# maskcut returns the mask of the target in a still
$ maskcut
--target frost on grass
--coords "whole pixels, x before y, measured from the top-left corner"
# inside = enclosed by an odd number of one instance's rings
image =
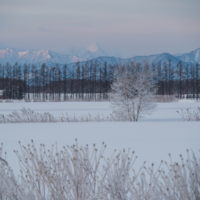
[[[175,199],[181,199],[185,200],[187,199],[196,200],[200,199],[200,159],[199,155],[200,154],[196,155],[188,150],[187,151],[187,156],[186,160],[181,154],[180,157],[180,162],[173,162],[172,159],[171,155],[169,153],[169,162],[165,162],[163,167],[164,168],[159,171],[160,175],[160,178],[158,184],[158,193],[160,193],[163,195],[164,199],[170,199],[168,200]],[[165,168],[167,168],[167,172],[166,174]]]
[[[182,109],[176,112],[181,116],[181,117],[183,120],[188,121],[200,121],[200,107],[196,107],[198,108],[188,108]]]
[[[0,114],[0,123],[30,123],[39,122],[43,123],[52,122],[82,122],[101,121],[112,121],[112,117],[110,116],[102,116],[98,114],[97,114],[94,116],[90,115],[90,114],[83,116],[71,116],[66,113],[63,115],[57,117],[50,113],[51,112],[46,112],[40,113],[28,108],[23,108],[19,111],[14,111],[10,114]]]
[[[3,151],[1,146],[0,153],[1,159],[0,164],[1,181],[0,188],[0,199],[4,199],[9,200],[13,199],[22,200],[97,200],[142,200],[146,199],[153,200],[195,200],[200,199],[200,159],[199,154],[195,154],[191,151],[187,151],[186,160],[181,154],[179,162],[174,162],[170,154],[168,162],[161,161],[160,166],[156,167],[154,165],[148,166],[144,163],[139,169],[135,167],[135,162],[137,161],[137,157],[131,149],[115,150],[110,156],[106,156],[106,146],[103,142],[100,147],[95,144],[91,146],[87,145],[83,146],[79,145],[77,141],[71,146],[63,146],[60,150],[57,145],[52,145],[49,149],[43,144],[37,146],[33,141],[27,145],[19,144],[19,150],[15,152],[20,165],[20,173],[17,179],[14,176],[11,169],[2,154]]]
[[[3,200],[23,199],[22,190],[22,189],[16,179],[11,168],[6,160],[5,153],[4,155],[3,148],[3,144],[0,144],[0,199]]]
[[[36,112],[30,109],[23,108],[19,111],[14,111],[10,114],[1,114],[0,117],[0,123],[12,123],[29,122],[56,122],[56,118],[51,114],[49,112],[41,113]]]

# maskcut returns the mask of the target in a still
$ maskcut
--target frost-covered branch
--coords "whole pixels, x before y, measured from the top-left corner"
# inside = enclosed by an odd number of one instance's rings
[[[0,144],[0,199],[3,200],[22,200],[24,196],[23,197],[23,192],[18,183],[15,177],[11,168],[6,160],[5,155],[3,151],[3,144]]]
[[[108,121],[112,121],[114,120],[111,115],[105,116],[101,116],[100,114],[94,115],[89,114],[82,116],[73,116],[69,115],[66,113],[59,116],[56,116],[48,112],[37,112],[28,108],[22,108],[21,110],[17,111],[13,111],[12,113],[8,114],[0,114],[0,123],[37,123],[37,122],[41,123],[45,123],[66,122],[89,122]]]
[[[188,108],[182,109],[176,112],[181,116],[181,117],[183,120],[188,121],[200,121],[200,107],[196,107],[198,108]]]
[[[113,106],[113,115],[116,119],[120,120],[131,121],[138,121],[146,111],[150,110],[154,107],[152,102],[152,98],[154,93],[154,85],[152,73],[148,70],[148,66],[143,67],[135,65],[130,66],[120,67],[116,72],[116,79],[113,83],[111,89],[112,87],[111,99]]]
[[[20,148],[15,153],[19,162],[20,168],[20,172],[18,178],[15,177],[3,152],[3,145],[0,146],[0,199],[3,200],[134,200],[195,200],[200,199],[200,158],[199,153],[196,154],[191,151],[187,151],[186,157],[180,156],[180,160],[175,162],[170,154],[168,162],[161,161],[159,167],[153,164],[149,166],[145,163],[140,167],[136,167],[137,156],[131,149],[117,150],[110,154],[106,152],[106,146],[103,142],[99,148],[96,144],[83,146],[78,144],[77,139],[72,146],[64,146],[60,149],[56,144],[46,148],[45,144],[37,145],[32,141],[27,145],[19,144]]]

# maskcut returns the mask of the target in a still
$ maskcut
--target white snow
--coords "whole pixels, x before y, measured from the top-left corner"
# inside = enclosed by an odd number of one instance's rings
[[[112,112],[112,108],[110,103],[108,102],[33,102],[27,102],[15,101],[15,103],[0,103],[0,114],[8,114],[12,112],[13,111],[18,111],[24,107],[29,108],[35,111],[40,112],[49,112],[55,115],[61,115],[67,113],[70,115],[82,116],[90,114],[92,115],[96,115],[100,114],[105,116],[110,114]],[[156,106],[155,110],[154,110],[143,118],[142,121],[153,121],[157,122],[162,121],[181,121],[180,115],[176,112],[179,110],[185,108],[194,108],[200,106],[200,102],[191,100],[180,100],[179,102],[167,103],[157,103]]]
[[[184,154],[185,150],[188,148],[196,151],[200,149],[200,122],[183,122],[176,111],[183,108],[200,106],[200,102],[190,101],[178,101],[180,102],[168,103],[158,103],[156,109],[142,120],[136,123],[126,122],[96,122],[74,123],[41,123],[9,124],[0,124],[0,142],[3,142],[5,149],[8,153],[8,160],[12,166],[17,166],[13,151],[14,149],[18,149],[18,143],[19,139],[23,144],[28,144],[32,138],[37,144],[43,143],[49,145],[57,143],[61,147],[63,145],[72,144],[76,137],[80,144],[91,144],[95,143],[99,145],[104,141],[108,146],[110,150],[117,148],[129,148],[135,150],[141,162],[145,161],[158,163],[162,159],[166,160],[170,152],[177,159],[180,153]],[[42,112],[47,111],[56,115],[59,115],[65,112],[74,115],[97,114],[107,115],[107,114],[111,113],[111,107],[109,102],[73,102],[51,103],[29,103],[19,102],[17,103],[0,103],[0,114],[5,113],[9,113],[14,110],[19,110],[23,107],[30,108],[36,111]]]
[[[20,51],[22,52],[18,52],[19,57],[23,57],[27,55],[28,55],[29,52],[27,51]]]

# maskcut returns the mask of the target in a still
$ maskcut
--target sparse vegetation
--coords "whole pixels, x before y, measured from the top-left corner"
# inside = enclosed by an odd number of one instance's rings
[[[106,121],[112,121],[114,120],[112,116],[113,115],[106,116],[102,116],[99,114],[94,115],[88,114],[84,116],[78,116],[72,115],[74,116],[69,115],[66,113],[62,115],[58,116],[55,116],[49,112],[37,112],[28,108],[23,108],[19,111],[13,111],[12,113],[8,114],[0,114],[0,123],[37,123],[37,122],[41,123],[45,123],[66,122],[79,122]]]
[[[200,160],[199,155],[187,150],[186,160],[181,154],[179,163],[173,161],[171,155],[169,155],[169,162],[161,161],[160,166],[156,167],[153,163],[150,167],[145,163],[139,168],[134,166],[138,158],[132,150],[115,150],[111,156],[107,155],[106,150],[107,146],[103,143],[99,148],[95,144],[92,146],[86,145],[81,147],[77,141],[71,146],[64,146],[60,151],[58,146],[54,145],[48,148],[43,144],[37,146],[33,141],[25,146],[19,143],[20,148],[19,151],[14,151],[17,157],[20,165],[20,173],[18,178],[15,177],[10,166],[3,155],[3,147],[1,144],[0,153],[0,173],[1,177],[0,182],[0,199],[13,200],[13,199],[22,200],[94,200],[130,200],[134,199],[139,200],[147,199],[154,200],[196,200],[200,198]]]
[[[196,107],[198,108],[188,108],[182,109],[176,112],[181,116],[181,117],[183,120],[188,121],[200,121],[200,107]]]
[[[177,99],[175,95],[155,95],[154,99],[155,99],[156,102],[174,102],[178,101],[178,97]]]

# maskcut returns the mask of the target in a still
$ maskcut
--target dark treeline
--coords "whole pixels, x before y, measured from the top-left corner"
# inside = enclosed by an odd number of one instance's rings
[[[152,66],[152,67],[157,86],[157,94],[162,95],[174,95],[180,98],[186,97],[187,98],[199,98],[200,92],[200,64],[196,63],[197,64],[183,64],[182,62],[178,62],[176,66],[172,66],[170,61],[167,63],[162,64],[164,65]]]
[[[8,63],[4,65],[0,65],[0,90],[4,92],[0,93],[0,98],[7,99],[21,99],[25,98],[27,100],[45,101],[48,100],[55,101],[78,100],[78,99],[85,100],[98,100],[107,99],[113,77],[114,71],[114,66],[109,66],[105,63],[101,68],[98,64],[86,65],[88,64],[82,65],[78,63],[72,67],[67,65],[50,67],[45,64],[40,65],[42,66],[28,65],[19,65],[16,63],[15,65],[11,65]],[[13,95],[8,95],[9,92]],[[20,95],[16,95],[19,93],[20,91]]]
[[[102,64],[94,63],[89,64],[78,63],[72,66],[70,65],[59,65],[50,67],[45,64],[39,66],[33,65],[22,65],[16,64],[12,65],[8,64],[0,64],[0,98],[7,99],[25,99],[28,101],[36,100],[35,101],[50,101],[83,100],[100,100],[107,99],[110,88],[115,75],[114,70],[120,66],[109,65],[106,63]],[[169,60],[168,62],[150,66],[144,65],[152,71],[156,83],[158,95],[174,95],[180,98],[184,97],[195,98],[199,98],[200,94],[200,64],[184,64],[180,62],[173,66]],[[142,65],[131,63],[130,65],[134,67],[137,66],[143,67]]]

